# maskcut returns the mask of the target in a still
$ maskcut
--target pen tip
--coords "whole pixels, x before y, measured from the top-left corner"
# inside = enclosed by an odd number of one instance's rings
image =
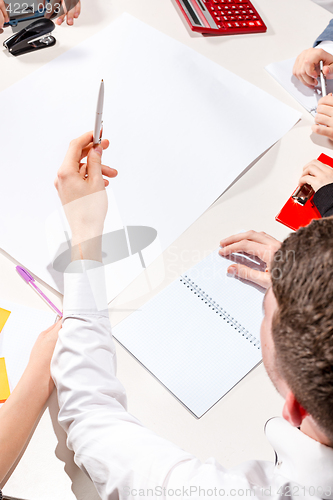
[[[101,81],[104,82],[103,78]]]

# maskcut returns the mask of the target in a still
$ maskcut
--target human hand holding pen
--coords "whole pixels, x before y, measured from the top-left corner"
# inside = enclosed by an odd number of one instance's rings
[[[231,263],[228,269],[228,273],[232,274],[237,277],[247,280],[259,285],[264,288],[268,288],[271,283],[270,274],[269,272],[271,263],[274,257],[275,252],[280,248],[281,244],[280,242],[271,236],[263,232],[257,232],[253,230],[237,234],[220,241],[221,248],[219,252],[222,257],[227,257],[236,252],[241,252],[258,257],[267,265],[266,271],[262,272],[241,264]]]
[[[312,126],[312,131],[317,134],[325,136],[332,140],[333,140],[333,97],[332,92],[326,96],[321,98],[318,102],[317,113],[314,118],[316,122]]]
[[[110,178],[116,177],[118,172],[114,169],[102,164],[102,152],[109,147],[109,140],[103,139],[99,145],[93,145],[93,133],[89,132],[71,142],[64,161],[58,172],[55,182],[56,187],[72,232],[72,246],[77,248],[75,259],[84,258],[89,258],[92,254],[96,255],[96,248],[99,244],[98,238],[102,235],[108,204],[105,188],[110,182],[102,176]],[[87,156],[87,163],[81,162]],[[101,260],[101,254],[98,258],[93,260]],[[83,242],[88,243],[82,247]]]
[[[306,86],[312,88],[316,87],[319,83],[320,69],[320,61],[323,61],[323,73],[326,79],[333,79],[333,56],[322,49],[311,48],[302,52],[296,59],[293,69],[293,75],[301,81]]]

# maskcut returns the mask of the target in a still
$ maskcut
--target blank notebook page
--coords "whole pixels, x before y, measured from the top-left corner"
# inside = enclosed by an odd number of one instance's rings
[[[140,309],[114,328],[114,337],[134,356],[192,412],[196,417],[200,417],[261,361],[259,337],[261,318],[263,293],[231,277],[224,279],[224,274],[230,262],[218,255],[216,251],[174,282]],[[195,284],[195,270],[198,274],[201,291],[187,281],[190,277]],[[220,279],[210,278],[215,266],[222,272]],[[237,319],[251,317],[251,321],[246,321],[246,326],[242,327],[239,321],[232,320],[231,316]],[[226,312],[227,306],[232,310],[232,315]],[[241,309],[244,313],[239,316]],[[206,274],[204,279],[203,268]]]

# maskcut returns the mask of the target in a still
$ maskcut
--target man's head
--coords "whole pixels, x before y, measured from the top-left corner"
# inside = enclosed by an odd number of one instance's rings
[[[333,443],[333,219],[321,219],[289,236],[275,254],[271,268],[272,286],[265,296],[265,316],[261,330],[263,361],[273,382],[286,401],[283,416],[294,425],[300,425],[304,417],[309,414],[329,443]]]

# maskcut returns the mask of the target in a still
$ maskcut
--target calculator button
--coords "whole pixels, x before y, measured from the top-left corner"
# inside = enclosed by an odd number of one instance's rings
[[[221,18],[220,17],[216,17],[216,20],[220,22],[221,20]]]
[[[247,14],[247,11],[244,10],[240,12],[243,14]]]
[[[223,16],[223,18],[226,22],[227,21],[229,20],[227,16]]]
[[[238,20],[242,20],[245,18],[242,16],[238,16],[237,18]]]
[[[247,11],[251,14],[254,14],[254,11],[250,9],[250,10]]]
[[[235,23],[232,23],[234,27],[239,28],[240,26],[241,25],[237,22],[233,22]]]
[[[243,27],[247,27],[247,23],[246,22],[242,22],[241,25]]]
[[[255,22],[257,26],[262,26],[262,23],[259,21],[257,21]]]
[[[247,20],[251,20],[252,18],[252,16],[245,16],[246,21]]]
[[[213,0],[213,3],[216,4],[218,3],[218,0]]]
[[[235,16],[236,15],[239,15],[240,13],[240,11],[234,11]]]
[[[235,21],[236,19],[236,17],[232,16],[231,16],[228,18],[232,21]]]
[[[255,22],[249,21],[248,24],[248,26],[255,26]]]
[[[221,10],[221,7],[219,6],[216,7],[218,8],[216,9]]]
[[[232,24],[232,23],[227,23],[227,25],[230,29],[231,28],[233,27]]]

